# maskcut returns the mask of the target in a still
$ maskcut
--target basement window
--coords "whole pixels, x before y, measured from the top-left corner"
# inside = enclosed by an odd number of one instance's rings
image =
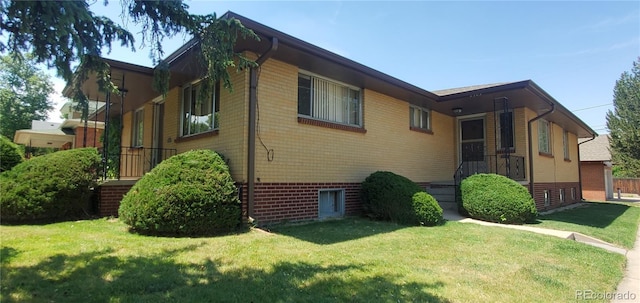
[[[559,189],[559,203],[561,203],[561,204],[565,202],[565,190],[566,189],[563,188]]]
[[[545,189],[544,192],[544,206],[550,206],[551,201],[550,192],[549,190]]]
[[[328,190],[319,190],[319,201],[318,216],[320,219],[336,217],[341,217],[344,213],[344,189],[330,189]]]

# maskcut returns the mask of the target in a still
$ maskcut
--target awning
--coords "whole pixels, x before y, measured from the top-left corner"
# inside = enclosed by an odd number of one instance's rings
[[[16,131],[13,141],[18,144],[22,144],[26,146],[35,147],[42,147],[61,148],[64,144],[69,143],[74,141],[74,135],[66,134],[63,130],[59,129],[45,130],[35,130],[25,129]]]

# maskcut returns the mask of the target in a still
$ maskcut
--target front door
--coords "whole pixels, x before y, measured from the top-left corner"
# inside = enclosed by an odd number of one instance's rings
[[[485,154],[485,121],[483,117],[479,118],[476,118],[460,120],[459,124],[460,134],[460,151],[459,155],[462,162],[462,169],[463,177],[478,173],[486,173],[488,170]]]

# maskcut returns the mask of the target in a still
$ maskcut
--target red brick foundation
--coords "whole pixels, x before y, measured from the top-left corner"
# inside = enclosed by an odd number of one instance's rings
[[[581,201],[580,184],[579,182],[558,182],[554,183],[534,183],[533,196],[536,204],[536,208],[540,211],[550,210],[556,208],[576,203]],[[560,189],[564,189],[565,196],[565,200],[561,203],[559,195]],[[545,205],[544,192],[546,189],[549,194],[549,205]],[[575,197],[572,196],[572,188],[575,188]]]
[[[98,197],[97,207],[98,215],[103,217],[112,216],[118,216],[118,208],[123,197],[131,188],[137,180],[120,180],[116,181],[109,181],[102,184],[95,190]]]
[[[360,183],[255,183],[254,208],[253,218],[257,220],[258,224],[264,224],[275,223],[285,221],[296,221],[313,220],[318,218],[318,200],[319,190],[324,189],[343,189],[345,194],[345,215],[356,215],[362,213],[362,208],[360,200]],[[243,195],[243,210],[246,210],[246,195]]]

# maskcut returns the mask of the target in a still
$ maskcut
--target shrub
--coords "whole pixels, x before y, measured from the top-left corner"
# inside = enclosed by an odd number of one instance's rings
[[[522,223],[533,220],[537,216],[537,212],[534,201],[526,188],[515,181],[503,176],[492,174],[478,174],[469,177],[462,181],[461,187],[461,191],[463,206],[471,217],[483,220],[502,223]]]
[[[412,198],[415,193],[423,191],[421,187],[407,178],[390,172],[380,171],[369,175],[362,184],[362,198],[365,214],[374,219],[391,221],[403,224],[417,224],[415,215],[413,211],[413,203]]]
[[[24,156],[21,151],[18,145],[14,143],[9,139],[5,137],[0,135],[0,172],[11,170],[15,166],[20,163],[24,161]]]
[[[414,214],[415,214],[416,218],[420,225],[432,226],[441,223],[443,220],[443,210],[437,202],[435,198],[429,194],[425,192],[419,192],[414,194],[412,198]]]
[[[38,220],[56,220],[74,218],[81,216],[85,213],[90,204],[92,192],[97,176],[97,168],[100,162],[100,158],[95,148],[83,148],[57,152],[33,158],[19,164],[9,171],[0,174],[0,216],[3,221],[14,222],[20,222]]]
[[[174,156],[164,161],[142,177],[123,198],[119,210],[120,219],[138,232],[148,234],[173,235],[203,235],[228,231],[238,226],[241,221],[241,205],[234,182],[230,174],[228,167],[219,154],[209,150],[194,150]]]

